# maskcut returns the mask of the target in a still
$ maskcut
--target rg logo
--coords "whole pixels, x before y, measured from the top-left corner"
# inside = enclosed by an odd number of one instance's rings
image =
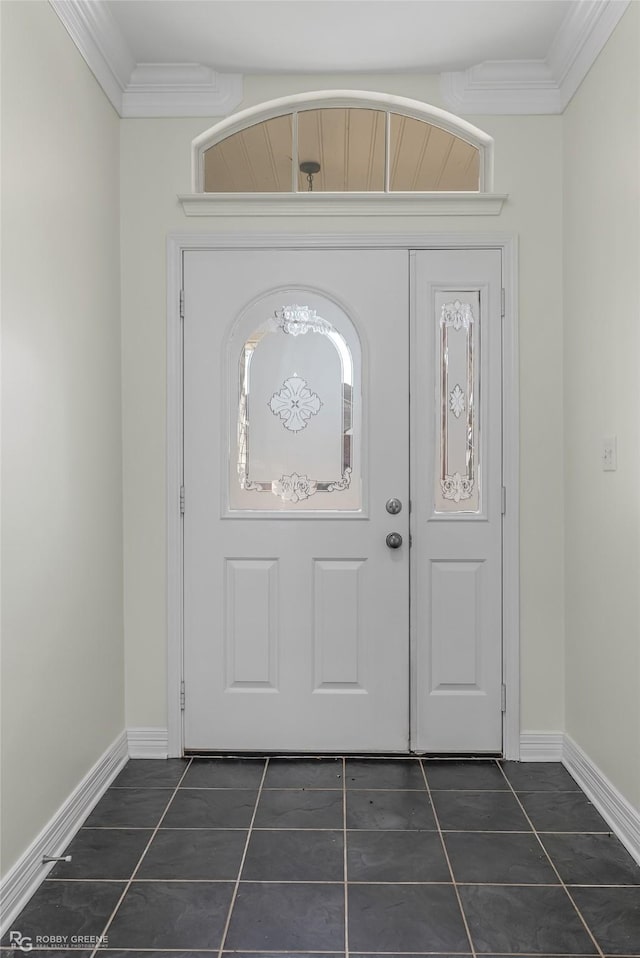
[[[18,931],[10,931],[9,935],[9,939],[12,949],[20,949],[24,952],[28,952],[32,950],[32,938],[23,935]]]

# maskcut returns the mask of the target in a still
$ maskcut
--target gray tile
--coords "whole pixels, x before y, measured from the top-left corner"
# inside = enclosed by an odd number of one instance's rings
[[[270,760],[264,784],[264,788],[308,788],[343,789],[343,764],[341,759],[329,758],[310,759],[292,758],[277,758]]]
[[[111,827],[124,828],[131,827],[154,828],[160,820],[173,793],[173,789],[153,788],[139,788],[115,789],[111,788],[103,796],[85,822],[86,827]]]
[[[253,831],[251,837],[241,877],[243,881],[298,881],[302,882],[321,881],[342,881],[344,877],[344,848],[342,831],[273,830],[269,831]]]
[[[184,788],[239,788],[258,789],[263,775],[265,764],[265,759],[219,758],[210,759],[194,759],[180,786]]]
[[[381,759],[347,759],[346,764],[345,782],[348,789],[415,789],[422,790],[426,788],[419,760],[415,759],[404,760],[400,759],[387,760]]]
[[[329,790],[310,790],[292,789],[284,790],[262,791],[254,824],[256,828],[278,828],[341,829],[343,825],[343,796],[341,791]]]
[[[510,783],[515,791],[554,791],[559,790],[580,791],[579,787],[573,778],[560,762],[525,762],[505,761],[501,764]]]
[[[600,946],[607,955],[640,955],[640,888],[636,887],[626,888],[572,888],[571,892],[577,905]]]
[[[54,950],[37,948],[33,946],[30,951],[23,951],[18,947],[14,948],[0,949],[0,958],[18,958],[26,954],[31,954],[40,958],[70,958],[70,954],[75,958],[90,958],[93,949],[88,950],[72,948],[74,950]],[[100,949],[100,956],[109,953]],[[24,945],[27,946],[28,942],[25,940]]]
[[[129,880],[147,844],[153,833],[152,829],[116,829],[82,828],[62,854],[72,854],[72,861],[68,863],[63,862],[56,864],[49,874],[48,879],[94,879]]]
[[[205,951],[184,950],[178,951],[146,950],[142,951],[134,950],[121,950],[101,949],[98,953],[99,958],[217,958],[217,952]],[[66,955],[65,958],[72,958],[72,956]],[[11,958],[16,958],[15,953]]]
[[[66,936],[67,942],[74,936],[100,936],[125,887],[124,882],[109,882],[45,881],[14,921],[2,940],[3,947],[9,945],[11,932],[17,932],[30,939],[34,947],[40,944],[46,948],[47,941],[41,940],[44,936]],[[20,954],[20,950],[13,953]]]
[[[114,781],[111,787],[176,787],[189,764],[189,759],[169,759],[165,760],[145,759],[131,759]]]
[[[543,842],[562,879],[568,884],[603,885],[640,885],[640,868],[615,836],[600,834],[586,834],[556,835],[546,834],[541,836]]]
[[[469,951],[469,944],[453,885],[349,884],[348,890],[349,951],[387,952],[393,949],[402,951],[453,952]]]
[[[477,760],[472,761],[454,760],[424,760],[423,764],[430,789],[442,790],[447,789],[468,789],[477,790],[484,789],[509,791],[509,785],[496,762]]]
[[[109,945],[114,948],[179,949],[212,949],[220,946],[235,883],[177,882],[134,882],[130,887],[109,929]]]
[[[162,828],[248,828],[251,822],[257,797],[257,791],[233,789],[180,789],[175,796],[162,823]]]
[[[231,926],[241,942],[226,941],[227,958],[280,958],[309,958],[320,951],[327,958],[343,958],[344,933],[341,761],[324,756],[270,759],[263,793],[265,822],[252,836],[240,888],[238,917]],[[497,764],[492,761],[437,760],[423,760],[479,956],[486,958],[520,958],[524,954],[595,954],[596,949],[569,900],[536,841]],[[203,958],[219,947],[264,765],[263,759],[204,759],[190,786],[182,788],[172,805],[175,825],[165,819],[111,928],[120,936],[99,953],[108,958]],[[415,779],[418,760],[349,759],[347,843],[353,930],[351,958],[369,958],[384,951],[385,957],[470,958],[469,942],[443,944],[436,935],[455,932],[446,905],[420,899],[420,889],[453,891],[423,780]],[[608,826],[559,763],[504,763],[504,768],[561,875],[608,958],[640,955],[640,869],[608,830]],[[106,795],[68,848],[74,862],[58,864],[16,922],[47,920],[46,934],[68,934],[78,915],[86,923],[115,888],[114,907],[186,767],[186,760],[152,761],[131,760]],[[69,958],[70,950],[37,949],[42,958]],[[66,890],[53,900],[47,887]],[[370,889],[363,904],[357,889]],[[0,958],[21,952],[3,948]],[[95,933],[101,933],[112,907]],[[366,945],[356,936],[371,936]]]
[[[506,792],[470,791],[432,791],[431,794],[441,828],[446,830],[463,831],[530,831],[531,829],[514,795]]]
[[[482,832],[446,832],[444,836],[450,862],[457,882],[479,883],[530,884],[538,883],[559,884],[558,879],[545,854],[534,834],[509,834]]]
[[[442,848],[439,834],[435,832],[391,831],[348,831],[347,838],[348,881],[357,882],[451,882],[451,877]]]
[[[436,830],[436,825],[427,791],[373,791],[355,790],[347,793],[347,829],[370,829],[391,830],[400,829],[423,830]]]
[[[609,828],[604,820],[582,792],[521,792],[519,798],[535,829],[541,831],[584,832],[608,832]]]
[[[592,955],[598,954],[563,887],[537,887],[478,885],[461,885],[458,889],[475,947],[478,952],[516,953],[554,955]]]
[[[136,879],[217,880],[237,880],[247,835],[247,830],[219,829],[161,829],[157,833],[136,875]]]
[[[344,946],[344,886],[340,884],[280,884],[242,883],[239,888],[225,945],[230,950],[249,950],[266,949],[285,951],[337,950]]]

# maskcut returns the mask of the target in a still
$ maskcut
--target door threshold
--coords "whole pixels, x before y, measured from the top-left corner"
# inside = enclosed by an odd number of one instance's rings
[[[499,752],[457,752],[453,753],[431,752],[392,752],[335,750],[329,751],[273,751],[194,749],[183,749],[183,758],[230,758],[253,759],[279,758],[296,759],[318,759],[342,756],[354,759],[369,759],[392,760],[412,758],[417,759],[421,758],[453,761],[458,760],[470,761],[499,760],[503,758],[503,753]]]

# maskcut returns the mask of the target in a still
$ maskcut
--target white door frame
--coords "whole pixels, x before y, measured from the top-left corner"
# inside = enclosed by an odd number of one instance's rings
[[[502,483],[506,490],[506,510],[503,521],[503,680],[506,689],[506,707],[503,718],[503,751],[506,759],[520,759],[520,654],[519,601],[519,381],[517,257],[517,235],[508,233],[415,233],[389,234],[382,232],[362,234],[254,233],[170,233],[167,242],[167,453],[166,478],[167,542],[167,690],[168,756],[180,757],[183,750],[183,728],[181,702],[183,667],[183,546],[180,502],[183,471],[183,422],[182,415],[183,377],[181,303],[183,253],[187,250],[212,250],[284,248],[319,249],[324,248],[463,249],[499,249],[502,255],[504,298],[504,315],[502,323],[502,366],[503,380],[502,403]]]

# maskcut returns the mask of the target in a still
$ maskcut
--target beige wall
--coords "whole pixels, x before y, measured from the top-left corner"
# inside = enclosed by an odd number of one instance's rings
[[[118,164],[119,121],[50,5],[43,2],[0,4],[2,20],[2,274],[3,351],[2,590],[2,871],[6,872],[124,727],[122,587]]]
[[[523,729],[561,730],[564,719],[562,448],[562,247],[561,116],[539,117],[481,117],[471,119],[496,139],[495,190],[511,194],[501,217],[440,218],[352,221],[339,224],[352,231],[387,229],[394,231],[510,231],[520,237],[521,436],[521,548],[523,692]],[[190,191],[190,141],[214,122],[206,119],[122,120],[121,140],[123,364],[126,717],[128,726],[166,726],[165,354],[166,274],[165,237],[169,231],[336,230],[336,223],[324,218],[310,223],[294,219],[191,219],[184,216],[175,195]],[[441,106],[436,80],[428,77],[246,77],[244,107],[289,93],[331,88],[369,89],[414,97]]]
[[[565,273],[564,398],[565,407],[566,613],[567,731],[630,801],[640,808],[640,477],[638,365],[640,353],[638,305],[640,301],[640,4],[632,3],[566,112],[564,120]],[[602,472],[600,459],[603,436],[618,435],[618,472]]]

